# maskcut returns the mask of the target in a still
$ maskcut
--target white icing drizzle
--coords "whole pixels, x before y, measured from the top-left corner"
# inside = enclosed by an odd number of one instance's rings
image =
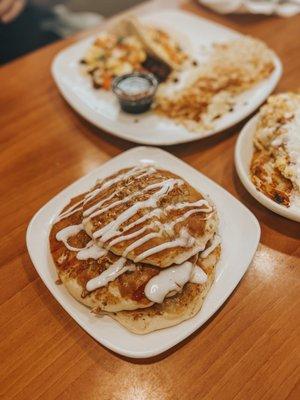
[[[145,232],[151,225],[146,225],[140,229],[130,234],[124,235],[119,236],[111,241],[107,246],[108,249],[112,248],[110,247],[112,246],[123,241],[126,241],[136,237]]]
[[[158,303],[162,303],[167,295],[171,292],[180,292],[185,284],[188,282],[199,284],[205,283],[207,279],[207,274],[198,266],[193,266],[192,262],[187,261],[180,265],[171,267],[170,267],[161,271],[160,273],[149,280],[144,291],[146,297],[151,301]],[[105,286],[119,277],[119,276],[128,271],[132,271],[136,270],[136,266],[133,264],[125,265],[127,260],[124,257],[120,258],[107,269],[98,276],[88,281],[86,287],[89,292]]]
[[[74,225],[68,226],[59,231],[56,235],[56,239],[59,241],[62,241],[69,251],[79,251],[83,249],[72,247],[74,246],[69,245],[68,240],[71,237],[77,234],[82,230],[83,230],[83,225],[81,224],[77,224],[79,225]]]
[[[133,205],[120,214],[117,218],[98,230],[93,233],[94,239],[101,238],[101,242],[105,242],[114,236],[115,236],[121,224],[123,223],[136,214],[138,210],[145,208],[155,208],[160,198],[162,197],[177,184],[179,185],[185,183],[180,179],[174,179],[172,178],[159,183],[157,187],[162,187],[146,200],[137,202]]]
[[[116,201],[103,208],[101,208],[97,211],[96,211],[91,214],[90,214],[88,218],[90,219],[96,216],[104,213],[117,206],[121,204],[123,204],[133,199],[134,198],[146,193],[154,189],[160,188],[166,183],[164,182],[174,181],[174,179],[169,179],[167,180],[149,185],[141,190],[127,196],[122,199]]]
[[[174,229],[175,225],[179,223],[184,221],[192,215],[196,213],[199,213],[204,211],[200,209],[194,209],[188,211],[184,214],[173,221],[169,223],[164,224],[164,226],[166,230],[167,233],[171,235],[174,233]]]
[[[105,203],[114,197],[117,193],[121,191],[121,189],[114,192],[109,196],[108,197],[103,199],[94,205],[87,209],[83,211],[83,217],[87,217],[89,216],[95,211],[99,208]]]
[[[126,265],[125,264],[127,260],[124,258],[119,258],[116,262],[109,266],[109,268],[104,271],[98,276],[88,281],[86,285],[86,289],[89,291],[92,291],[101,287],[106,286],[109,282],[113,281],[119,276],[127,271],[134,271],[136,268],[136,266],[132,264]]]
[[[177,185],[185,184],[182,179],[171,178],[160,182],[151,184],[140,190],[110,204],[108,202],[124,189],[120,188],[84,211],[84,221],[106,212],[115,207],[152,190],[157,189],[147,200],[138,201],[123,212],[114,220],[99,229],[93,233],[93,239],[99,239],[101,244],[111,240],[107,247],[108,248],[118,243],[135,238],[138,238],[124,250],[121,258],[114,262],[110,267],[97,277],[90,280],[86,286],[87,290],[91,291],[108,284],[126,271],[133,271],[136,267],[132,264],[126,265],[126,256],[132,251],[152,239],[161,235],[164,228],[170,236],[174,235],[174,229],[175,225],[185,220],[195,213],[211,213],[213,209],[207,200],[202,199],[192,203],[184,202],[167,206],[164,210],[156,208],[159,200]],[[198,266],[193,268],[193,264],[187,261],[178,266],[167,268],[147,283],[145,290],[145,294],[151,301],[162,302],[167,294],[173,291],[180,291],[186,282],[204,283],[207,277],[203,270]],[[80,210],[84,201],[85,204],[104,190],[123,180],[134,176],[138,178],[151,174],[156,171],[154,167],[136,167],[128,171],[106,181],[102,185],[86,195],[84,199],[72,206],[59,216],[59,220],[65,218]],[[78,234],[83,228],[82,224],[68,226],[56,234],[57,240],[61,240],[69,250],[78,252],[76,256],[79,260],[98,259],[108,252],[91,240],[84,248],[78,249],[68,244],[68,239],[72,236]],[[143,252],[136,257],[134,263],[139,262],[152,255],[177,246],[194,249],[196,240],[188,232],[187,228],[181,228],[178,238],[153,247]],[[153,221],[134,232],[125,234],[136,226],[154,217],[160,217],[163,213],[173,210],[181,210],[189,207],[193,207],[170,223],[163,223],[157,220]],[[149,212],[120,230],[120,226],[136,214],[139,210],[146,208],[153,208]],[[215,236],[209,247],[201,253],[201,257],[208,256],[220,242]],[[147,229],[157,227],[159,231],[147,233]],[[205,247],[205,243],[195,249],[195,251],[202,251]]]
[[[81,248],[77,248],[72,246],[68,243],[68,239],[73,236],[77,235],[83,228],[83,224],[74,225],[68,226],[59,231],[56,235],[56,239],[63,242],[67,249],[71,251],[77,252],[76,257],[79,260],[86,260],[90,258],[97,259],[103,256],[107,253],[107,250],[103,249],[98,246],[91,240],[87,243],[85,247]]]
[[[136,166],[128,171],[118,175],[114,178],[108,180],[103,183],[100,188],[101,191],[105,190],[117,183],[121,181],[137,175],[140,175],[146,173],[152,173],[156,171],[154,167],[142,166]]]
[[[99,188],[97,188],[92,192],[87,195],[84,200],[84,205],[97,195],[103,191],[109,188],[120,181],[125,180],[131,177],[141,178],[144,176],[150,175],[157,170],[153,167],[137,166],[139,167],[135,167],[128,171],[104,182]],[[106,201],[112,198],[116,193],[120,192],[120,190],[116,190],[112,195],[96,204],[85,211],[83,214],[85,217],[98,208]]]
[[[215,234],[211,242],[209,247],[204,250],[201,254],[201,258],[205,258],[214,251],[217,246],[221,243],[221,240],[219,235]]]
[[[161,209],[155,209],[141,217],[127,226],[121,231],[118,230],[114,232],[114,233],[110,238],[114,237],[115,236],[120,235],[128,231],[134,227],[134,226],[138,225],[154,216],[158,217],[163,213]],[[129,235],[123,235],[113,240],[109,243],[108,248],[112,247],[111,246],[124,240],[130,239]],[[143,232],[147,230],[151,224],[150,224],[148,225],[133,233],[132,234],[132,235],[137,233],[137,232],[141,233],[143,228]],[[120,238],[122,240],[116,240]],[[136,236],[131,236],[134,237]]]
[[[107,250],[101,248],[94,243],[92,243],[92,245],[88,247],[86,247],[82,249],[77,253],[76,258],[79,260],[83,260],[94,259],[96,260],[103,256],[107,254]]]
[[[207,200],[203,199],[191,203],[190,202],[186,202],[178,203],[174,205],[170,205],[166,207],[166,211],[177,210],[178,210],[189,207],[197,207],[206,206],[206,208],[201,209],[201,212],[210,212],[213,210],[211,206]]]
[[[107,197],[101,200],[97,203],[84,211],[83,213],[83,217],[87,217],[91,218],[99,214],[96,214],[98,213],[93,214],[96,210],[100,208],[103,204],[107,202],[117,195],[118,193],[122,192],[123,188],[121,188],[116,190]],[[147,172],[141,174],[136,176],[135,178],[138,179],[151,174],[156,171],[155,169],[151,167]],[[97,194],[104,190],[101,186],[100,188],[96,189],[98,191]],[[84,204],[85,204],[92,198],[88,198],[90,199],[84,200]]]
[[[133,176],[140,178],[143,176],[151,174],[156,171],[154,167],[137,166],[133,168],[125,173],[121,174],[116,177],[105,182],[100,187],[95,189],[86,195],[85,198],[74,204],[58,216],[54,221],[57,222],[68,217],[82,209],[82,204],[88,202],[96,196],[102,191],[110,187],[114,184],[118,182]],[[77,258],[83,260],[83,259],[94,258],[99,254],[103,255],[103,249],[101,249],[91,241],[83,248],[76,248],[68,244],[69,238],[79,233],[83,228],[82,224],[68,226],[57,233],[56,238],[58,241],[62,241],[68,250],[78,252]],[[87,215],[95,209],[99,208],[105,202],[109,201],[115,194],[115,193],[97,204],[84,212],[83,215]]]
[[[156,232],[152,232],[146,235],[134,242],[125,249],[122,255],[125,257],[132,251],[136,248],[140,246],[150,240],[156,237],[159,237],[160,235],[161,234]]]
[[[85,197],[83,201],[83,205],[84,204],[87,202],[88,202],[99,194],[97,193],[100,193],[100,188],[95,188],[95,189],[85,195]]]
[[[184,285],[189,281],[193,268],[193,263],[187,261],[182,264],[162,270],[159,274],[150,279],[146,285],[144,292],[146,297],[151,301],[158,303],[162,303],[167,294],[173,291],[177,292],[181,291]]]
[[[151,211],[138,219],[134,221],[125,227],[121,232],[119,230],[118,235],[119,233],[123,233],[131,229],[135,226],[140,224],[145,221],[151,218],[156,216],[157,217],[161,216],[163,213],[164,212],[160,209],[155,209]]]
[[[198,284],[202,284],[206,282],[207,280],[207,275],[203,270],[202,268],[197,265],[193,268],[193,270],[190,278],[190,282]]]
[[[107,247],[110,248],[116,244],[125,241],[129,240],[140,235],[150,228],[156,225],[161,228],[165,228],[166,232],[171,235],[175,234],[173,230],[176,224],[182,222],[192,215],[196,213],[203,212],[202,209],[194,209],[188,211],[180,217],[170,223],[163,224],[159,221],[155,221],[154,223],[149,224],[134,232],[130,234],[126,235],[122,235],[111,241]],[[159,237],[162,233],[153,233],[145,236],[132,243],[132,244],[125,249],[122,255],[125,257],[133,250],[151,239],[155,237]],[[131,229],[135,225],[150,218],[149,213],[132,224],[125,229],[127,230]],[[157,211],[163,212],[160,210],[154,210],[156,215],[158,214]],[[154,214],[154,212],[150,214]]]
[[[78,211],[82,208],[81,206],[83,203],[84,199],[76,203],[70,207],[62,213],[56,218],[54,222],[58,222],[70,216]]]
[[[207,274],[197,265],[194,266],[191,262],[187,261],[182,264],[177,266],[170,267],[163,270],[157,275],[150,279],[146,285],[144,292],[146,297],[151,301],[158,303],[162,303],[167,295],[171,292],[180,292],[185,284],[189,282],[197,284],[204,284],[207,280]]]
[[[123,188],[116,190],[107,197],[101,200],[96,204],[84,211],[84,223],[95,216],[103,214],[112,209],[152,190],[159,189],[147,199],[137,202],[118,215],[116,219],[103,226],[92,234],[94,239],[98,239],[101,244],[111,241],[106,248],[110,248],[118,243],[135,238],[138,238],[124,250],[122,255],[125,257],[132,251],[153,238],[161,236],[164,228],[170,236],[174,235],[174,229],[175,225],[185,220],[194,214],[202,212],[209,213],[213,210],[208,201],[204,199],[199,200],[195,202],[184,202],[169,206],[165,208],[166,212],[173,210],[179,210],[189,207],[193,207],[193,209],[189,210],[172,222],[163,224],[159,221],[155,221],[132,233],[126,234],[129,230],[154,216],[159,217],[164,211],[159,209],[155,209],[120,230],[120,226],[137,213],[140,209],[147,208],[155,208],[160,198],[166,195],[176,184],[181,186],[185,182],[181,179],[177,179],[171,178],[163,181],[151,184],[140,190],[127,196],[122,199],[118,199],[109,204],[108,201],[115,197]],[[135,261],[139,262],[148,256],[169,248],[180,246],[185,247],[192,247],[196,240],[190,235],[187,230],[182,230],[179,238],[159,245],[147,250],[136,257]],[[139,177],[150,174],[156,171],[153,167],[137,167],[105,182],[98,189],[97,195],[101,191],[110,187],[116,183],[133,176]],[[152,232],[147,234],[147,230],[156,225],[159,228],[157,232]]]
[[[58,216],[55,220],[55,222],[57,222],[68,217],[82,209],[82,205],[85,201],[89,201],[99,193],[100,189],[96,188],[96,189],[86,195],[85,198],[76,203],[70,207]]]
[[[180,236],[176,239],[168,242],[163,243],[147,250],[137,256],[134,260],[134,262],[139,262],[148,257],[152,255],[167,249],[179,246],[180,247],[191,247],[193,246],[195,242],[195,238],[189,235],[186,229],[182,228],[180,232]]]

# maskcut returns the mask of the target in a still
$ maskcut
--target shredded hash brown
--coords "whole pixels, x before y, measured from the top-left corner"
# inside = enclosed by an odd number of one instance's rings
[[[232,109],[234,105],[234,96],[250,88],[260,81],[268,77],[274,69],[273,54],[261,41],[248,37],[228,42],[215,44],[213,49],[207,61],[200,66],[196,78],[187,87],[168,96],[161,90],[156,99],[156,103],[155,108],[157,112],[188,126],[191,130],[206,129],[210,129],[214,121]]]

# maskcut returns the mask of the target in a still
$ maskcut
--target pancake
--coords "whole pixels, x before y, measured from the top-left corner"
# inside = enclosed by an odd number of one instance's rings
[[[214,278],[214,270],[220,255],[220,239],[217,234],[218,220],[213,204],[178,176],[150,165],[143,164],[136,167],[124,169],[97,182],[91,190],[75,197],[65,206],[53,222],[49,237],[50,249],[60,281],[74,298],[91,309],[94,314],[111,316],[132,332],[143,334],[177,324],[195,315],[200,309]]]
[[[123,310],[132,310],[150,306],[154,303],[145,296],[144,289],[151,278],[159,274],[160,269],[142,264],[135,264],[131,261],[115,255],[109,251],[99,248],[91,239],[84,230],[82,224],[82,206],[86,193],[73,199],[62,211],[57,220],[53,225],[50,234],[50,250],[57,269],[58,275],[61,281],[73,297],[90,308],[104,311],[115,312]],[[195,263],[197,257],[193,257],[188,261]],[[108,273],[112,280],[109,282]]]
[[[181,264],[192,256],[205,249],[207,243],[213,236],[217,230],[218,220],[216,211],[212,203],[180,177],[168,171],[162,170],[150,165],[142,165],[132,168],[124,169],[98,182],[94,188],[88,194],[83,204],[83,224],[88,235],[94,239],[99,246],[111,251],[117,255],[125,257],[135,263],[141,262],[161,268],[166,268],[174,264]]]
[[[73,199],[63,210],[59,217],[67,216],[53,224],[50,234],[50,250],[60,279],[72,296],[82,303],[92,308],[96,307],[106,311],[115,312],[121,310],[130,310],[138,308],[150,306],[152,303],[143,294],[143,289],[148,280],[153,276],[159,273],[158,268],[135,265],[130,261],[121,258],[94,245],[87,247],[91,240],[84,230],[79,227],[82,222],[82,203],[72,209],[75,205],[81,202],[85,198],[85,193]],[[106,270],[113,265],[120,264],[120,259],[122,264],[122,270],[127,270],[107,285],[99,288],[90,292],[86,288],[88,282],[97,277]],[[65,241],[57,240],[57,233],[66,232]],[[82,248],[86,249],[82,251],[77,251]],[[71,209],[69,213],[65,211]]]
[[[203,259],[199,256],[197,264],[204,270],[207,275],[207,279],[205,283],[201,284],[187,283],[183,288],[182,292],[173,297],[167,299],[161,304],[155,304],[148,308],[132,311],[124,311],[109,315],[130,331],[136,334],[146,334],[158,330],[176,325],[196,315],[200,310],[207,294],[214,280],[215,272],[215,268],[220,256],[221,249],[219,245],[207,258]]]

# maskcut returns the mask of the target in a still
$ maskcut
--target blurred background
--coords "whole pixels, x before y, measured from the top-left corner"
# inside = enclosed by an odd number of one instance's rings
[[[100,24],[103,19],[111,16],[141,3],[146,3],[148,0],[0,0],[0,65],[13,60],[20,56],[25,54],[45,45],[85,29],[91,29]],[[290,17],[300,12],[300,0],[194,0],[204,6],[210,8],[215,12],[223,14],[239,13],[262,14],[268,16],[275,14],[281,17]],[[173,6],[181,0],[160,0],[161,6]]]
[[[0,0],[0,64],[4,64],[18,57],[54,41],[84,29],[92,28],[100,23],[102,19],[122,11],[130,7],[143,2],[145,0],[33,0]]]

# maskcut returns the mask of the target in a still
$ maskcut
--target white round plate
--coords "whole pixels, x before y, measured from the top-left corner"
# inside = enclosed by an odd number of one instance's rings
[[[234,111],[223,116],[216,123],[213,130],[202,132],[191,132],[185,127],[168,118],[164,118],[151,111],[140,115],[132,115],[122,112],[113,93],[102,90],[93,89],[89,78],[82,74],[79,67],[79,60],[94,40],[95,35],[86,39],[82,40],[58,53],[52,64],[52,75],[60,91],[68,103],[84,118],[96,126],[114,135],[136,143],[161,146],[189,142],[213,135],[226,129],[238,123],[252,113],[256,108],[260,106],[274,89],[282,73],[282,67],[279,58],[274,54],[275,69],[269,77],[237,97]],[[233,40],[243,37],[240,33],[186,12],[172,9],[140,16],[141,20],[170,32],[170,34],[178,36],[180,45],[184,48],[200,63],[203,58],[203,45],[207,48],[211,47],[213,43]]]
[[[293,204],[288,208],[275,202],[256,189],[255,185],[252,183],[250,175],[250,165],[252,157],[254,151],[253,138],[258,120],[258,116],[256,115],[244,126],[238,138],[235,149],[235,166],[240,179],[247,191],[258,201],[263,205],[272,211],[282,216],[295,221],[300,222],[300,205]]]

